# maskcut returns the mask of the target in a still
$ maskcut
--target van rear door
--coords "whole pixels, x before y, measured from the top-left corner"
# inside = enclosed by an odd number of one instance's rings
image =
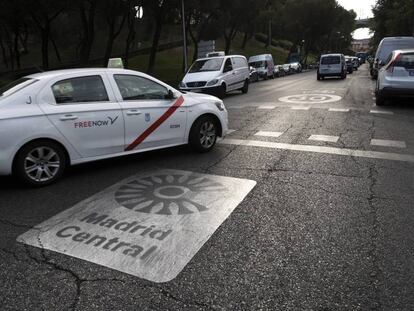
[[[341,57],[338,55],[333,55],[331,56],[326,56],[322,57],[320,65],[320,74],[324,75],[335,74],[340,74],[342,71]]]

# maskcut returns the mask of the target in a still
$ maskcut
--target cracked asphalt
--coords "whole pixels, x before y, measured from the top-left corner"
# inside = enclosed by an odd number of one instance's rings
[[[0,177],[0,305],[2,310],[306,310],[328,311],[339,310],[414,310],[414,162],[331,154],[227,144],[223,141],[209,154],[195,154],[186,147],[176,148],[92,163],[71,168],[60,182],[44,189],[24,189],[9,177]],[[17,243],[16,238],[33,227],[127,177],[146,169],[176,169],[255,180],[258,184],[172,282],[158,284],[71,257]],[[233,94],[224,99],[229,111],[231,134],[226,138],[247,141],[274,142],[283,144],[369,151],[402,155],[414,155],[414,106],[407,102],[395,102],[381,109],[381,114],[370,112],[378,109],[373,98],[374,82],[369,79],[367,67],[363,67],[344,81],[336,80],[317,81],[315,71],[250,85],[249,95]],[[342,97],[342,101],[330,103],[287,103],[278,101],[281,97],[307,94],[334,94]],[[371,145],[371,139],[393,140],[406,142],[406,149]],[[310,135],[328,135],[338,137],[338,142],[309,141]],[[260,131],[284,133],[279,137],[265,137],[254,135]],[[328,109],[351,109],[341,112]],[[263,109],[263,104],[274,109]]]

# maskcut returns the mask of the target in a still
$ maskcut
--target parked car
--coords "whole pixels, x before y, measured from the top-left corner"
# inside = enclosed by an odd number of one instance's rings
[[[130,70],[129,69],[75,69],[46,72],[27,76],[16,81],[0,90],[0,175],[14,174],[22,181],[33,186],[44,186],[52,183],[61,177],[67,165],[72,165],[130,154],[180,145],[189,144],[198,151],[207,152],[213,148],[219,136],[224,136],[228,129],[228,114],[222,101],[212,96],[191,93],[185,94],[146,74]]]
[[[257,70],[259,74],[259,77],[266,80],[270,78],[274,78],[274,63],[273,58],[271,54],[261,54],[263,55],[258,55],[250,57],[249,60],[249,65]]]
[[[344,54],[326,54],[321,56],[320,60],[320,64],[317,73],[317,80],[322,80],[326,77],[332,77],[334,76],[339,77],[342,79],[346,79],[347,71],[347,67]]]
[[[291,64],[283,64],[285,65],[281,65],[283,66],[283,70],[286,76],[287,75],[288,75],[292,73],[291,66]]]
[[[223,56],[199,59],[193,64],[179,85],[180,91],[203,93],[214,95],[223,99],[228,92],[238,90],[247,93],[249,89],[250,75],[250,68],[245,57],[238,55],[232,55],[228,56]]]
[[[251,67],[250,68],[250,82],[258,82],[259,80],[259,74],[256,69],[257,68]]]
[[[385,65],[379,70],[376,88],[376,104],[380,106],[384,105],[388,99],[397,98],[414,98],[414,49],[409,50],[399,50],[393,51],[387,60]]]
[[[358,57],[352,57],[353,69],[354,71],[358,71],[360,65],[360,61]]]
[[[352,74],[354,70],[354,66],[353,62],[352,57],[348,56],[345,57],[347,68],[347,70],[348,74]]]
[[[298,62],[292,62],[294,63],[290,63],[291,69],[292,72],[295,73],[301,73],[302,71],[302,65]]]
[[[277,72],[277,77],[284,77],[286,74],[284,70],[283,65],[275,65],[275,72]]]
[[[371,71],[371,75],[373,79],[377,79],[379,70],[386,64],[386,61],[391,53],[395,50],[410,49],[414,49],[414,37],[385,37],[380,43],[376,52],[374,60],[373,67]]]
[[[359,52],[354,55],[360,59],[360,64],[364,64],[366,62],[368,54],[365,52]]]

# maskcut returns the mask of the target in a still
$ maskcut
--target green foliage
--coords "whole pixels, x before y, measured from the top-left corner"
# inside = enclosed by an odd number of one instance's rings
[[[373,22],[370,28],[375,32],[374,35],[373,42],[376,46],[384,37],[391,36],[410,36],[414,35],[414,0],[378,0],[376,5],[373,10],[374,14]]]

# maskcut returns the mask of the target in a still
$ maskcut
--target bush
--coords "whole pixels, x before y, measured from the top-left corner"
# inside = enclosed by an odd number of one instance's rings
[[[293,44],[293,43],[287,40],[278,40],[272,39],[272,46],[279,47],[285,50],[289,50],[292,48]],[[268,36],[262,33],[258,33],[254,36],[256,40],[265,44],[267,44],[268,40]]]

